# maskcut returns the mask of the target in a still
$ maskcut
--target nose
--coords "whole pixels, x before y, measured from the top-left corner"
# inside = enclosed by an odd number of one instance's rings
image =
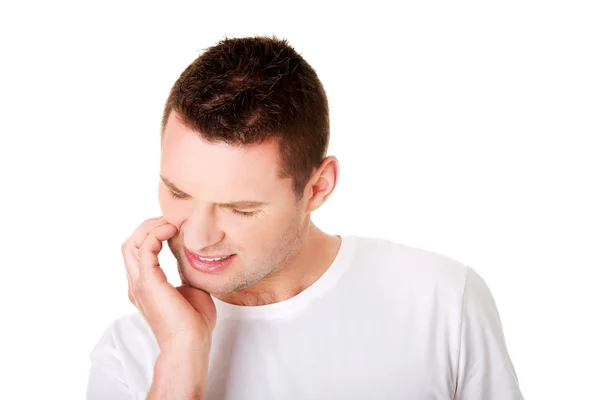
[[[184,239],[184,245],[189,249],[193,251],[198,252],[205,248],[209,248],[223,240],[224,233],[218,227],[218,223],[213,207],[201,205],[194,208],[194,210],[181,227]]]

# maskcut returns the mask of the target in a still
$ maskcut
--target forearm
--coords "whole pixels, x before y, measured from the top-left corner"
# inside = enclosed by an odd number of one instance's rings
[[[150,400],[203,400],[207,373],[208,371],[208,361],[210,349],[210,342],[201,343],[195,342],[184,345],[180,344],[164,349],[162,349],[155,363],[153,381],[147,399]]]

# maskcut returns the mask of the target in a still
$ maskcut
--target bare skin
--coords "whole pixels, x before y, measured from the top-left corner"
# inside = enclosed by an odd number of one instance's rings
[[[167,244],[177,260],[180,274],[186,284],[203,290],[228,303],[242,305],[259,305],[287,299],[307,287],[328,268],[331,256],[339,247],[339,238],[322,232],[311,222],[311,213],[321,207],[335,189],[339,172],[339,164],[333,155],[325,158],[306,184],[302,199],[298,202],[291,177],[281,179],[279,175],[280,155],[278,143],[274,141],[240,147],[218,142],[208,142],[184,124],[173,112],[166,123],[161,146],[160,177],[158,188],[159,205],[166,220],[178,227],[178,232]],[[225,272],[217,274],[200,274],[190,266],[184,254],[184,246],[193,252],[207,257],[236,254],[236,260]],[[231,202],[239,204],[233,206],[222,206]],[[250,201],[261,205],[246,205]]]
[[[129,284],[129,298],[144,317],[154,333],[160,350],[148,399],[203,399],[207,375],[212,333],[216,323],[216,311],[211,295],[231,304],[247,306],[268,304],[289,299],[313,284],[330,266],[338,252],[341,242],[339,237],[326,234],[312,223],[311,214],[327,200],[336,185],[339,169],[337,159],[331,156],[324,159],[308,181],[302,199],[297,202],[291,178],[279,178],[279,147],[275,141],[241,148],[205,141],[172,114],[166,126],[161,145],[161,177],[158,196],[163,216],[144,221],[122,246]],[[184,255],[184,247],[206,257],[235,254],[236,260],[222,273],[206,274],[193,269]],[[169,284],[157,258],[165,240],[176,259],[183,285],[176,287]]]
[[[145,220],[122,246],[122,253],[125,261],[128,283],[130,301],[136,306],[147,322],[155,336],[160,349],[160,354],[155,364],[155,377],[147,399],[202,399],[205,385],[212,332],[215,326],[216,314],[214,304],[210,295],[203,291],[183,285],[176,288],[168,283],[165,275],[158,262],[158,254],[162,247],[162,242],[169,239],[177,232],[177,228],[161,217]]]

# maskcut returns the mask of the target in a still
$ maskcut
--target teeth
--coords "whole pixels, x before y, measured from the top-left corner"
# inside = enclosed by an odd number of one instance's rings
[[[230,256],[224,256],[226,257],[216,258],[208,258],[198,257],[203,261],[219,261],[227,258]]]

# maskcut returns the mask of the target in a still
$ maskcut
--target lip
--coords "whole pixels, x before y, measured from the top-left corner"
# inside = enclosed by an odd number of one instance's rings
[[[232,255],[226,259],[218,261],[207,261],[201,260],[200,256],[183,246],[184,252],[187,259],[190,265],[197,271],[205,273],[214,274],[221,272],[228,268],[232,263],[236,257],[236,253]],[[210,258],[216,258],[215,256]]]

